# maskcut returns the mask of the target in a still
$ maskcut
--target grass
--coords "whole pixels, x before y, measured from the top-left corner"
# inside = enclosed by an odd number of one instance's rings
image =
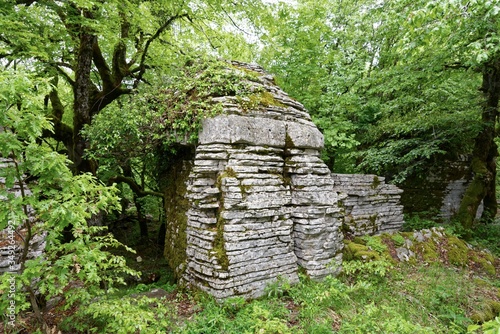
[[[378,270],[388,266],[384,259],[366,266],[357,264],[354,270],[336,277],[328,277],[320,282],[315,282],[302,275],[298,284],[292,286],[287,284],[269,286],[265,297],[250,302],[240,298],[233,298],[220,303],[204,293],[193,291],[180,291],[168,283],[153,285],[169,291],[169,295],[160,300],[161,307],[154,306],[160,313],[156,316],[169,321],[153,321],[149,309],[140,333],[152,333],[166,331],[173,333],[332,333],[465,333],[468,326],[474,323],[471,317],[489,303],[500,300],[499,277],[476,276],[474,272],[437,262],[432,265],[400,263],[391,266],[391,270]],[[109,321],[114,321],[109,314],[109,307],[103,302],[103,313],[96,319],[95,324],[102,326],[98,319],[105,316],[108,322],[106,329],[119,327],[109,326]],[[135,315],[141,308],[131,308],[130,303],[124,303]],[[117,309],[116,300],[111,298],[108,304]],[[96,327],[97,333],[103,327]],[[138,291],[131,288],[130,293]]]
[[[159,281],[149,284],[144,283],[134,284],[116,293],[95,301],[90,305],[71,310],[56,309],[51,312],[55,320],[50,322],[64,333],[193,333],[320,333],[467,333],[467,328],[475,323],[487,321],[500,312],[500,260],[496,256],[495,263],[496,273],[489,274],[472,266],[455,266],[446,261],[427,262],[420,260],[405,262],[392,261],[382,256],[378,259],[370,262],[355,260],[345,262],[343,273],[337,277],[328,277],[320,282],[316,282],[301,274],[299,284],[291,285],[284,281],[268,286],[264,297],[250,301],[237,297],[219,303],[207,294],[193,290],[180,290],[169,278],[169,273],[164,270]],[[380,239],[363,238],[366,245],[380,253],[386,252],[388,248],[404,243],[402,235],[398,234],[382,239],[392,241],[392,245],[380,243]],[[146,270],[158,270],[158,262],[151,268],[145,265],[149,256],[156,258],[157,252],[149,254],[137,244],[137,251],[145,260],[134,264]],[[156,288],[163,289],[165,293],[160,299],[149,299],[143,294]],[[481,247],[497,245],[499,239],[485,238],[477,242]],[[60,319],[66,319],[63,326]]]

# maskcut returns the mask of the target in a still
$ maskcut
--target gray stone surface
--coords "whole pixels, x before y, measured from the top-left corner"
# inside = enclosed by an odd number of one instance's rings
[[[254,298],[262,295],[267,285],[282,279],[296,283],[300,267],[312,278],[317,280],[340,271],[342,259],[343,235],[341,228],[344,221],[356,221],[351,227],[362,234],[395,230],[402,225],[402,210],[398,203],[400,190],[381,181],[374,190],[372,186],[374,176],[333,175],[319,156],[324,144],[323,137],[302,105],[288,97],[259,66],[237,63],[237,67],[253,71],[252,83],[254,91],[271,93],[275,105],[259,105],[251,110],[243,110],[236,97],[216,97],[210,102],[222,104],[224,111],[221,115],[204,120],[190,173],[183,181],[186,186],[185,231],[178,232],[178,236],[186,235],[186,263],[176,265],[181,280],[210,293],[219,299],[235,296]],[[175,244],[175,234],[167,234],[167,243]],[[171,205],[170,211],[183,210],[180,206]]]
[[[375,175],[345,174],[332,174],[335,184],[335,190],[344,194],[340,201],[344,210],[343,214],[344,218],[344,230],[354,236],[369,235],[399,231],[404,223],[403,211],[403,207],[400,203],[400,198],[402,191],[394,185],[386,184],[384,178]]]

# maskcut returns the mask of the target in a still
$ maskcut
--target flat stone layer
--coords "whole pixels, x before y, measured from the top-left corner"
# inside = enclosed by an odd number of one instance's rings
[[[379,234],[386,232],[388,233],[400,230],[404,222],[403,211],[403,207],[400,203],[401,195],[403,191],[395,186],[390,184],[386,184],[384,178],[374,175],[348,174],[332,174],[336,191],[344,193],[344,195],[341,201],[344,211],[344,226],[348,233],[355,236]]]
[[[183,210],[186,223],[184,229],[179,228],[178,235],[186,240],[185,263],[174,263],[178,275],[185,282],[210,293],[219,299],[235,296],[254,298],[263,295],[267,285],[283,279],[293,283],[298,282],[299,267],[315,280],[340,271],[342,259],[343,235],[340,228],[347,217],[355,216],[359,224],[349,224],[356,230],[372,232],[393,229],[399,222],[393,224],[393,211],[398,211],[397,202],[398,190],[381,182],[374,191],[370,186],[374,176],[334,176],[319,156],[324,144],[323,136],[313,123],[305,108],[274,84],[272,78],[258,66],[235,63],[235,70],[252,71],[251,85],[256,92],[266,92],[267,102],[249,110],[238,105],[239,98],[232,96],[214,97],[211,102],[221,104],[224,110],[222,114],[203,121],[191,170],[184,181],[187,206],[177,205],[168,212]],[[171,255],[175,253],[176,233],[166,233]],[[370,221],[374,218],[377,228],[365,227],[361,216]],[[178,221],[184,220],[172,213]],[[348,195],[342,194],[345,186]]]

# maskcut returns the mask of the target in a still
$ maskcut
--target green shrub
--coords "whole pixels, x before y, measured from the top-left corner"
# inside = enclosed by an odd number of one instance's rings
[[[408,232],[425,229],[429,229],[433,227],[440,225],[433,220],[425,218],[423,218],[419,215],[417,214],[413,214],[415,215],[407,216],[405,217],[405,221],[403,225],[402,230],[404,232]]]
[[[8,163],[0,168],[0,177],[6,181],[0,188],[0,231],[7,227],[14,232],[24,228],[23,254],[16,264],[20,267],[15,276],[16,292],[15,296],[16,312],[30,307],[42,328],[44,323],[39,299],[35,298],[35,291],[47,300],[59,297],[63,299],[67,309],[76,303],[86,303],[98,296],[112,291],[117,284],[124,284],[123,276],[139,274],[126,266],[125,259],[108,252],[113,248],[124,246],[111,235],[106,233],[106,227],[89,226],[89,220],[96,215],[106,211],[119,209],[119,200],[116,187],[106,187],[89,174],[73,176],[66,157],[56,152],[40,139],[44,131],[52,131],[52,126],[44,114],[44,98],[52,89],[47,82],[19,72],[0,71],[0,123],[4,129],[0,133],[0,154]],[[34,236],[45,238],[46,245],[43,256],[32,259],[27,258]],[[9,294],[2,293],[0,297],[0,309],[5,309],[14,300],[9,300]],[[8,291],[8,279],[0,281],[0,291]],[[72,241],[64,242],[62,237],[65,230],[70,232]],[[31,190],[21,192],[20,196],[14,196],[16,186]],[[30,218],[29,211],[34,213]]]
[[[101,299],[80,307],[78,311],[75,315],[64,321],[61,327],[63,330],[96,333],[114,333],[118,334],[141,333],[162,333],[167,332],[172,323],[171,321],[175,308],[164,304],[161,300],[143,297],[135,298],[126,297],[128,298]]]

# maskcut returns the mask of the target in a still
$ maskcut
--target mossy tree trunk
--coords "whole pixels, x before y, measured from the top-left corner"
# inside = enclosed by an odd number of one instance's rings
[[[458,211],[456,217],[465,229],[469,231],[473,227],[478,208],[483,201],[484,209],[481,219],[491,219],[496,215],[497,207],[495,186],[496,172],[496,158],[498,155],[498,150],[494,140],[496,136],[495,124],[498,116],[498,105],[500,94],[500,59],[496,59],[486,64],[483,70],[483,80],[481,89],[485,97],[485,100],[482,113],[483,128],[475,139],[471,168],[474,178],[466,190]]]

